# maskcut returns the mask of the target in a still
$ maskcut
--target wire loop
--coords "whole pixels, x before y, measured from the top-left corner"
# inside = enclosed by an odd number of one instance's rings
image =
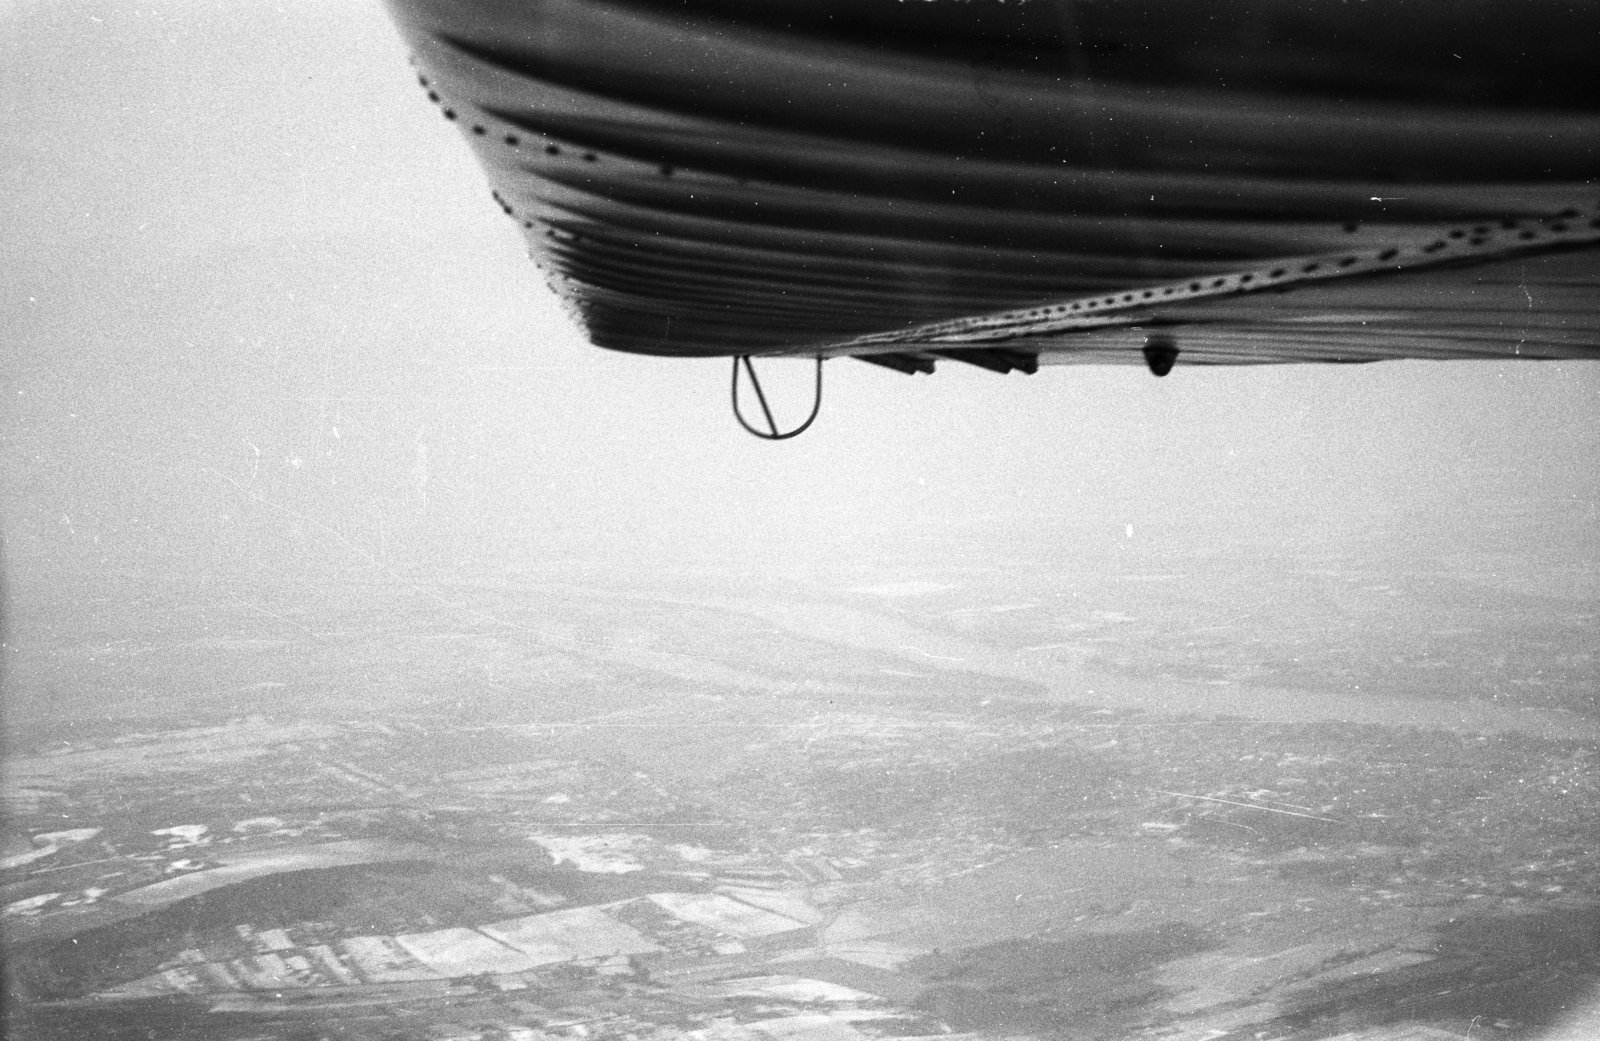
[[[814,402],[809,416],[801,425],[790,431],[780,433],[749,356],[743,355],[733,357],[731,392],[733,413],[740,424],[748,433],[762,439],[775,441],[788,439],[799,435],[810,427],[819,414],[822,397],[822,368],[824,359],[822,355],[816,356],[816,366]],[[739,388],[741,362],[755,392],[767,425],[769,432],[762,432],[751,425],[742,414]]]

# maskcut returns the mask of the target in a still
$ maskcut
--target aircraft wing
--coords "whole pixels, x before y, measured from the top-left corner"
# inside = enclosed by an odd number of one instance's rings
[[[1389,359],[1600,358],[1600,218],[1592,211],[1543,221],[1445,229],[1405,250],[1393,246],[1278,260],[1250,270],[1155,285],[873,334],[782,353],[828,356],[852,355],[907,372],[928,371],[942,357],[1004,372],[1051,364],[1141,362],[1164,376],[1180,353],[1187,365],[1305,362],[1362,362]]]
[[[500,206],[595,345],[657,355],[852,355],[914,372],[947,358],[1005,371],[1060,361],[1136,361],[1163,372],[1175,350],[1186,363],[1353,361],[1406,357],[1600,358],[1600,61],[1600,7],[1542,0],[1382,5],[1215,0],[1031,4],[805,0],[391,0],[424,92],[475,148]]]

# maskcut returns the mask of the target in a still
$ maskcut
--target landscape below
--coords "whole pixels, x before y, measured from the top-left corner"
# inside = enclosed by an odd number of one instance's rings
[[[683,574],[651,585],[602,569],[448,583],[425,578],[316,586],[177,585],[93,600],[76,590],[19,635],[0,896],[6,940],[8,1037],[574,1040],[853,1041],[872,1037],[1163,1038],[1532,1038],[1563,1029],[1600,995],[1600,713],[1595,712],[1594,591],[1553,570],[1527,569],[1484,598],[1481,560],[1404,567],[1366,553],[1262,563],[1223,559],[1159,568],[898,567],[821,579]]]

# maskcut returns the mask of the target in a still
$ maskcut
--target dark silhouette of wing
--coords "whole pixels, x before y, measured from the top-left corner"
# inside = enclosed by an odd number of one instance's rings
[[[1345,361],[1400,357],[1600,357],[1600,6],[1550,2],[1172,0],[1003,3],[998,0],[392,0],[425,91],[476,149],[502,210],[519,224],[551,282],[598,346],[661,355],[852,354],[915,372],[944,357],[1006,371],[1062,360],[1133,361],[1165,371],[1175,350],[1184,362]]]

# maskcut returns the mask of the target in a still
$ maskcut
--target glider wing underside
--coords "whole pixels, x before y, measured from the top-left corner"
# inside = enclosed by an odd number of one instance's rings
[[[1298,17],[1336,21],[1283,28],[1285,4],[1249,24],[1250,2],[1027,5],[1079,12],[1079,25],[1012,22],[995,0],[932,4],[688,0],[392,0],[425,92],[475,148],[500,206],[596,345],[655,355],[856,355],[915,372],[944,357],[1005,370],[1061,361],[1146,361],[1150,344],[1173,345],[1187,362],[1355,361],[1400,357],[1600,357],[1600,63],[1572,41],[1600,35],[1600,8],[1478,2],[1486,17],[1450,22],[1446,4],[1417,0],[1387,36],[1364,24],[1341,36],[1337,19],[1380,17],[1339,4],[1294,5]],[[1159,36],[1168,50],[1138,61],[1105,40],[1135,39],[1137,27],[1093,22],[1143,12],[1185,17],[1196,5],[1213,10],[1218,37]],[[1373,66],[1374,38],[1388,39],[1388,65]],[[856,21],[835,23],[816,12],[848,10]]]

